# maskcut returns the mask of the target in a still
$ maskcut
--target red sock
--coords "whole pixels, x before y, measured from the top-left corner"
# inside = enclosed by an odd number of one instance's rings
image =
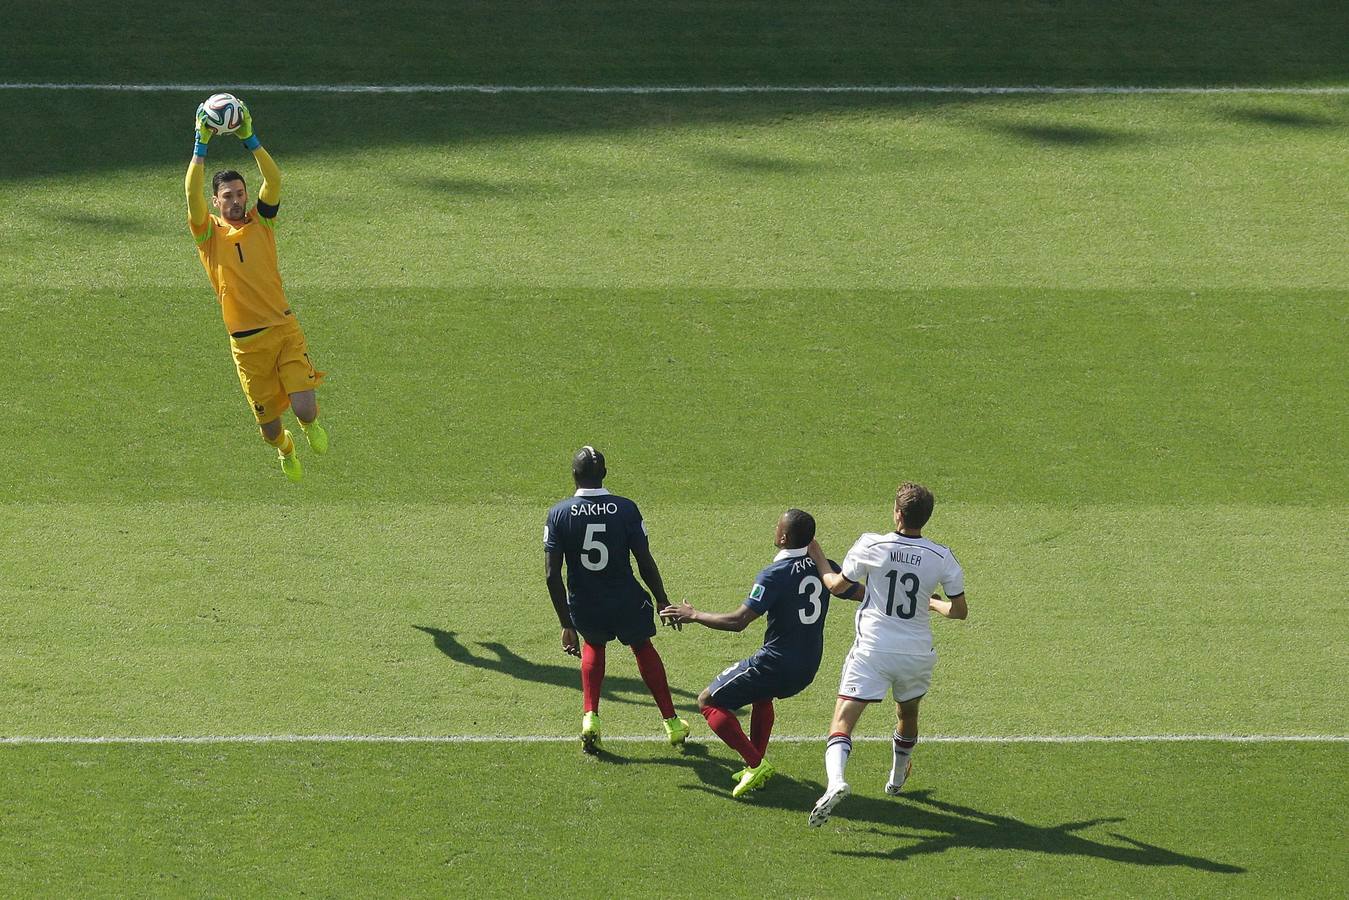
[[[581,652],[581,679],[584,702],[584,712],[597,712],[600,698],[601,687],[605,672],[605,646],[583,642]]]
[[[751,742],[759,752],[760,756],[766,755],[766,749],[774,722],[775,714],[773,703],[770,699],[754,702],[752,710],[750,736]]]
[[[640,675],[654,698],[663,718],[667,719],[676,716],[663,663],[653,644],[648,641],[641,646],[632,648],[636,659]]]
[[[726,709],[709,705],[701,710],[710,727],[728,746],[739,754],[748,766],[755,767],[762,762],[763,754],[746,736],[736,716]]]

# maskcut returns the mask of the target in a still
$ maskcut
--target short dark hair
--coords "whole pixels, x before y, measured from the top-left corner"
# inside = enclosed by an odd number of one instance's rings
[[[238,171],[232,170],[223,170],[214,174],[212,181],[212,196],[218,194],[221,185],[232,181],[240,181],[246,183],[245,179]]]
[[[917,483],[905,482],[898,487],[895,500],[895,510],[901,514],[904,527],[909,528],[921,529],[931,517],[935,501],[933,494],[925,487]]]
[[[604,455],[593,447],[588,445],[580,449],[573,458],[572,465],[572,473],[575,481],[601,483],[607,474]]]
[[[813,517],[809,513],[797,508],[790,508],[783,515],[785,526],[784,536],[786,541],[786,547],[790,549],[798,549],[808,546],[814,538],[816,530],[816,523]]]

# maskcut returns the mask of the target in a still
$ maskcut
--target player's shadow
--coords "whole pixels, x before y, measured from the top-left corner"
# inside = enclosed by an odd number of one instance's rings
[[[1238,874],[1247,871],[1241,867],[1161,848],[1112,831],[1106,833],[1120,843],[1109,843],[1086,837],[1078,833],[1094,826],[1125,821],[1118,817],[1102,817],[1042,826],[1004,815],[995,814],[936,799],[929,789],[905,793],[896,801],[864,797],[850,797],[838,811],[839,819],[865,819],[883,827],[869,829],[875,834],[908,841],[889,851],[841,850],[838,855],[879,858],[902,861],[918,856],[942,853],[955,848],[1022,851],[1061,855],[1087,856],[1119,863],[1148,866],[1173,866],[1226,874]]]
[[[603,750],[595,756],[595,760],[613,765],[666,765],[694,772],[706,787],[697,787],[713,793],[711,785],[729,784],[729,773],[734,770],[725,762],[711,755],[707,746],[701,742],[689,741],[681,752],[665,747],[671,753],[657,757],[630,757],[619,751],[626,741],[609,741],[603,744]]]
[[[562,687],[579,688],[580,677],[577,666],[534,662],[519,655],[499,642],[475,642],[475,649],[461,643],[456,633],[430,627],[414,625],[415,629],[430,635],[437,650],[457,663],[502,674],[525,681]],[[603,699],[614,702],[638,705],[650,705],[653,701],[642,679],[606,674],[603,684]],[[694,700],[697,696],[685,690],[671,688],[672,695],[687,700]]]
[[[891,850],[839,850],[839,855],[904,861],[917,856],[938,854],[959,848],[1085,856],[1131,865],[1183,867],[1223,874],[1239,874],[1247,871],[1243,867],[1169,850],[1111,831],[1106,833],[1118,843],[1098,841],[1078,833],[1092,827],[1125,821],[1118,817],[1101,817],[1044,826],[935,799],[931,790],[917,790],[893,799],[852,795],[833,815],[838,822],[871,822],[871,834],[906,841]],[[763,788],[740,801],[749,807],[763,807],[799,813],[803,821],[824,789],[818,782],[798,780],[779,773]],[[702,783],[684,788],[729,797],[732,773],[739,765],[710,757],[702,745],[691,745],[689,755],[632,761],[683,767],[692,771]]]

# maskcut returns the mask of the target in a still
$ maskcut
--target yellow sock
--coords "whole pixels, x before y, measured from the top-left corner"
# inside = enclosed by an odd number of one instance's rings
[[[293,441],[287,431],[283,430],[281,434],[275,439],[269,439],[264,436],[265,441],[279,450],[279,452],[286,456],[292,455],[295,449]]]

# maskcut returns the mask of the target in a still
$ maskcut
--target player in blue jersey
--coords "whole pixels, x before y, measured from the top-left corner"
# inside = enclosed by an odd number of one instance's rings
[[[584,709],[581,736],[583,750],[594,754],[602,748],[598,708],[608,642],[616,639],[632,649],[641,675],[661,712],[667,737],[672,745],[683,748],[689,725],[675,714],[663,661],[650,640],[656,633],[652,601],[633,573],[630,558],[635,558],[640,575],[661,607],[669,605],[659,570],[651,554],[642,516],[635,502],[609,492],[602,485],[607,473],[603,454],[588,445],[577,452],[571,464],[576,493],[554,505],[549,512],[544,531],[546,583],[562,632],[562,650],[580,658]],[[567,578],[564,588],[562,572],[565,563]]]
[[[737,782],[731,793],[736,798],[763,785],[775,770],[765,757],[774,718],[773,699],[790,697],[803,691],[813,680],[820,664],[829,598],[813,556],[820,556],[817,545],[812,549],[816,525],[811,515],[799,509],[788,509],[776,523],[774,543],[780,549],[772,563],[760,572],[740,608],[728,613],[710,613],[697,610],[687,603],[663,608],[660,616],[674,623],[696,622],[716,630],[740,632],[761,615],[768,617],[764,644],[755,654],[726,668],[698,697],[701,712],[714,732],[745,761],[746,767],[734,775]],[[746,736],[733,710],[752,705],[750,737]],[[825,560],[834,572],[839,571],[837,564]]]

